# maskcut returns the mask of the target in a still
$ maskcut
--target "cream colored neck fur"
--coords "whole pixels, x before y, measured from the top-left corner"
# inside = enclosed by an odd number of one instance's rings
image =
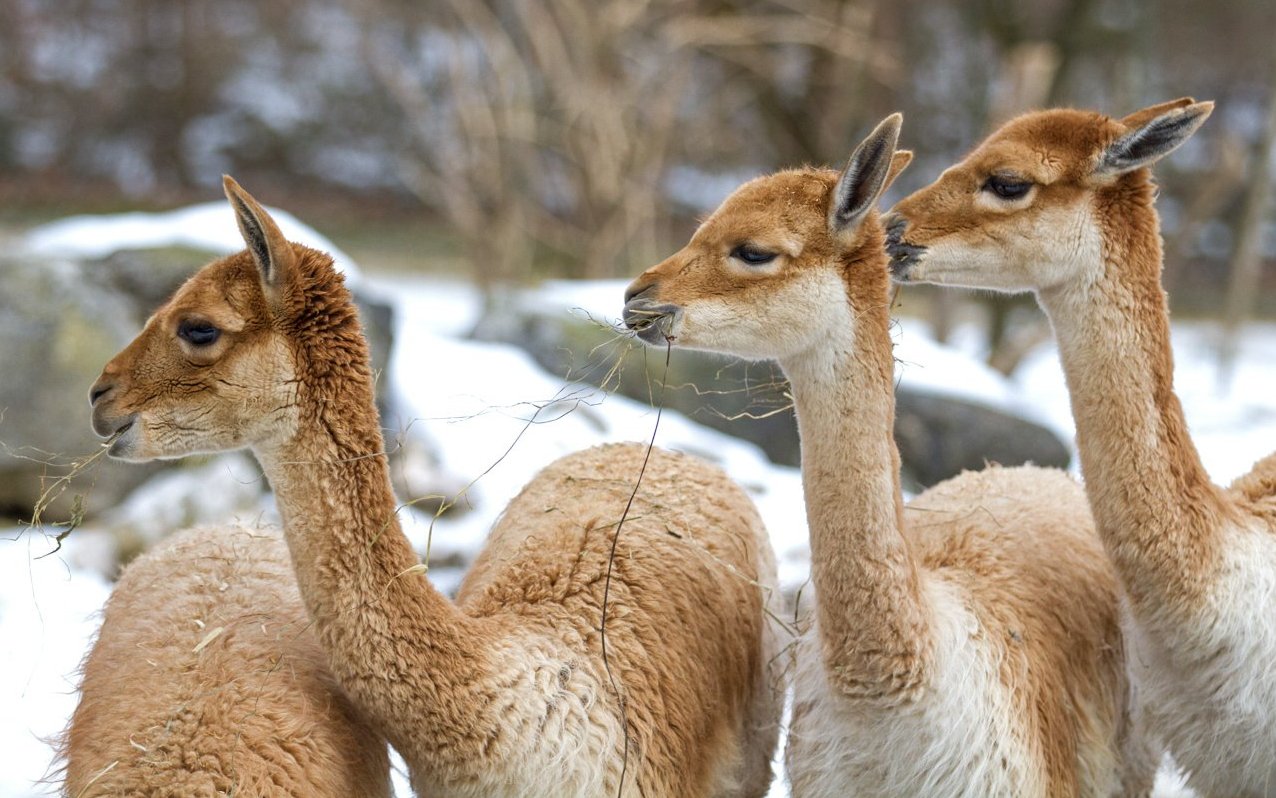
[[[852,318],[849,303],[843,306],[843,316],[830,325],[830,337],[812,348],[781,363],[791,383],[802,446],[802,472],[812,554],[812,576],[817,595],[818,620],[830,677],[852,696],[881,699],[908,697],[924,683],[929,619],[919,596],[918,573],[901,532],[902,499],[899,486],[899,455],[893,439],[893,356],[888,330],[886,290],[883,283],[879,304]],[[885,283],[885,263],[879,267]]]
[[[1042,291],[1039,297],[1054,326],[1069,387],[1083,469],[1095,519],[1134,601],[1171,606],[1197,597],[1213,562],[1221,498],[1209,479],[1189,435],[1180,403],[1172,388],[1173,365],[1166,300],[1159,282],[1161,245],[1154,212],[1132,201],[1118,217],[1130,225],[1124,236],[1100,235],[1093,280]]]

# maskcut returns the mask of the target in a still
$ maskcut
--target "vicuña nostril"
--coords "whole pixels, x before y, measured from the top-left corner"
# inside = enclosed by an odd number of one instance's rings
[[[636,281],[627,288],[624,297],[625,302],[628,303],[635,299],[640,297],[655,287],[655,283],[644,283],[640,281]]]
[[[91,388],[90,395],[90,402],[91,406],[96,405],[97,401],[110,391],[114,386],[110,384],[105,385],[95,385]]]

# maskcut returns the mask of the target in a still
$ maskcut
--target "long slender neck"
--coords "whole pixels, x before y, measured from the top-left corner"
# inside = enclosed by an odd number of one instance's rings
[[[893,352],[889,334],[887,269],[884,257],[846,267],[857,284],[857,314],[852,320],[849,299],[844,323],[834,324],[830,337],[811,350],[781,362],[792,386],[802,448],[802,473],[808,518],[819,628],[830,678],[851,696],[893,700],[909,698],[925,680],[929,617],[920,596],[918,572],[901,532],[902,504],[899,481],[899,456],[894,440]]]
[[[348,379],[329,378],[322,392],[301,393],[301,432],[279,448],[256,451],[275,492],[300,590],[335,675],[359,705],[401,750],[418,750],[435,742],[424,738],[442,728],[450,734],[465,727],[457,696],[482,676],[485,648],[478,622],[464,615],[428,581],[398,521],[368,375],[361,368]],[[332,402],[334,396],[350,402]]]
[[[1148,606],[1160,603],[1170,606],[1199,599],[1218,548],[1214,544],[1225,513],[1225,501],[1206,473],[1191,439],[1178,397],[1173,393],[1173,365],[1166,298],[1160,283],[1161,249],[1158,221],[1152,203],[1152,187],[1145,175],[1133,175],[1131,185],[1117,188],[1097,217],[1115,229],[1103,229],[1094,281],[1041,292],[1040,299],[1055,328],[1070,394],[1087,491],[1100,533],[1133,601]]]

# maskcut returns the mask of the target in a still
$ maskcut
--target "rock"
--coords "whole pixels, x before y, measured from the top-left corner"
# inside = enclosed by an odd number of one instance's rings
[[[1068,467],[1071,457],[1070,450],[1051,430],[1026,419],[954,397],[912,391],[905,388],[897,391],[895,436],[905,468],[918,487],[928,487],[966,470],[980,470],[989,462],[1010,466],[1031,462],[1041,466]]]
[[[895,436],[900,449],[905,486],[915,491],[993,461],[1008,466],[1031,462],[1045,466],[1066,467],[1071,459],[1069,449],[1052,431],[1029,420],[965,400],[901,387],[898,391]],[[663,397],[664,406],[679,411],[705,425],[758,444],[775,464],[800,466],[800,449],[787,384],[778,366],[771,362],[752,363],[729,357],[690,350],[675,350],[670,359]],[[596,385],[606,382],[624,395],[642,401],[655,401],[664,367],[664,351],[647,348],[600,323],[576,315],[524,306],[515,310],[502,326],[483,327],[489,338],[520,346],[549,372]],[[619,355],[621,367],[612,368]]]
[[[150,478],[118,503],[101,514],[100,523],[108,532],[114,544],[113,571],[101,574],[106,578],[115,579],[118,569],[174,531],[199,525],[223,523],[233,518],[245,524],[278,524],[278,519],[259,465],[246,452],[232,452],[203,457],[184,458]],[[128,468],[127,464],[110,464],[106,468]]]
[[[107,361],[133,337],[140,325],[138,305],[124,292],[103,290],[82,263],[56,262],[0,262],[5,288],[0,294],[0,341],[4,342],[0,358],[0,440],[5,445],[0,461],[0,514],[27,520],[45,487],[45,477],[66,474],[67,468],[45,465],[50,462],[61,464],[93,454],[102,446],[89,427],[88,389]],[[129,489],[157,471],[157,466],[132,468],[104,467],[100,457],[94,468],[73,480],[47,512],[46,520],[65,520],[78,496],[83,496],[83,509],[90,514],[115,502]]]

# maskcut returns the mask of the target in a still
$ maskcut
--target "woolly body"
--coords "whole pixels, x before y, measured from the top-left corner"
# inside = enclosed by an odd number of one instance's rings
[[[81,697],[65,737],[66,794],[78,798],[98,796],[220,796],[371,798],[390,795],[388,744],[362,720],[331,675],[299,596],[285,545],[277,529],[235,526],[200,528],[177,533],[125,569],[105,608],[102,626],[82,669]]]
[[[770,780],[770,752],[774,749],[782,684],[768,671],[778,654],[777,631],[760,613],[757,585],[773,600],[778,598],[773,558],[751,501],[720,470],[693,457],[653,448],[641,487],[619,534],[608,601],[607,646],[610,668],[623,692],[630,739],[629,793],[649,795],[763,795]],[[510,750],[528,752],[509,762],[515,773],[542,772],[550,782],[533,794],[585,796],[615,794],[623,729],[602,659],[599,626],[611,541],[644,459],[645,445],[613,444],[569,455],[542,469],[506,509],[458,594],[457,604],[472,617],[489,619],[540,656],[511,655],[508,680],[536,684],[524,707],[506,710],[522,727],[505,726],[500,733],[518,735]],[[740,651],[739,639],[762,641],[754,651]],[[678,768],[648,768],[647,761],[681,763]],[[563,731],[547,734],[547,724],[558,724]],[[658,655],[663,663],[657,671],[650,663]],[[736,685],[754,685],[751,693]]]
[[[1123,703],[1126,691],[1110,570],[1099,548],[1081,486],[1060,471],[1029,466],[1006,468],[991,466],[980,472],[966,472],[921,494],[905,510],[907,540],[923,574],[923,594],[934,611],[935,667],[919,700],[888,706],[847,699],[824,675],[816,627],[803,636],[799,651],[792,739],[787,756],[795,796],[1060,796],[1117,796],[1132,786],[1145,791],[1155,764],[1130,738],[1129,720],[1112,711]],[[1090,635],[1071,627],[1078,615],[1094,625]],[[1133,783],[1122,784],[1122,771],[1133,771]],[[1123,766],[1125,755],[1142,764]]]

